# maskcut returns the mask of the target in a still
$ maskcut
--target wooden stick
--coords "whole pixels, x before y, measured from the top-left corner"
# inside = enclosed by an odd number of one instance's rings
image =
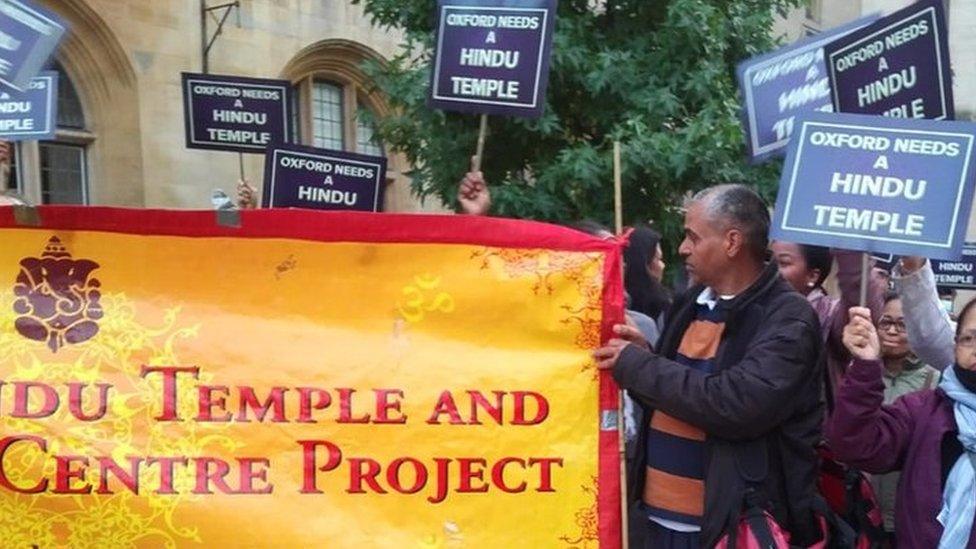
[[[475,158],[472,164],[472,171],[481,171],[485,143],[487,132],[487,114],[481,114],[479,132],[476,148]]]
[[[620,463],[621,507],[621,537],[623,549],[629,549],[628,533],[629,529],[628,496],[628,490],[626,474],[626,443],[625,420],[625,394],[621,389],[618,393],[619,404],[618,409],[618,428]],[[620,142],[615,140],[613,151],[614,193],[615,230],[618,236],[623,233],[621,178],[621,157]]]
[[[243,153],[239,152],[239,168],[240,178],[242,182],[245,181],[245,175],[244,166]]]
[[[861,276],[860,294],[859,301],[861,307],[867,307],[867,297],[870,273],[870,261],[869,254],[865,252],[866,253],[862,253]]]
[[[620,141],[614,142],[613,158],[614,166],[614,201],[615,223],[615,228],[618,235],[622,234],[623,230],[622,207],[622,185],[621,162],[621,156]]]

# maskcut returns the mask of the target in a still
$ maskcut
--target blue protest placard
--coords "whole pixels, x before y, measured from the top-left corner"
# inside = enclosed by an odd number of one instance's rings
[[[882,115],[901,118],[925,118],[939,120],[953,120],[954,113],[948,43],[944,12],[942,1],[921,1],[845,36],[825,46],[834,110],[838,112]]]
[[[783,171],[771,235],[775,239],[877,253],[888,253],[954,260],[959,258],[972,204],[974,181],[974,143],[976,139],[976,124],[959,122],[940,122],[818,112],[799,115]]]
[[[55,137],[57,117],[57,96],[58,74],[52,71],[44,71],[29,82],[26,91],[0,86],[0,138],[7,141],[52,139]]]
[[[833,111],[823,47],[830,42],[878,19],[879,15],[873,14],[772,52],[746,60],[737,66],[737,78],[743,103],[743,119],[749,156],[752,161],[757,162],[773,156],[785,154],[785,149],[792,131],[796,114],[809,111]]]
[[[291,85],[289,81],[230,76],[219,76],[204,74],[182,73],[186,143],[187,148],[218,150],[263,154],[270,143],[285,143],[291,140],[292,125],[291,108]]]
[[[33,77],[37,75],[57,46],[67,28],[55,14],[27,0],[3,0],[0,4],[0,83],[19,90],[25,90]]]
[[[940,293],[948,293],[949,290],[958,289],[976,290],[976,245],[968,243],[963,247],[961,260],[957,261],[933,260],[931,262],[935,280]]]
[[[954,289],[976,290],[976,243],[965,243],[961,253],[961,259],[957,261],[935,259],[931,260],[931,266],[936,284],[940,294],[945,294]],[[899,259],[892,254],[884,254],[880,256],[873,256],[876,261],[876,267],[891,271]]]
[[[437,41],[428,102],[432,108],[468,112],[533,117],[542,116],[548,79],[551,43],[556,14],[556,0],[437,0]]]
[[[387,162],[386,158],[345,152],[290,145],[273,145],[267,149],[262,207],[292,207],[323,210],[347,210],[379,212],[382,208],[383,184],[385,180]]]

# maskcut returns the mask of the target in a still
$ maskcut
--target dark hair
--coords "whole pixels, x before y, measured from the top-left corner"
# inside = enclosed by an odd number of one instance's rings
[[[883,304],[885,305],[892,301],[901,299],[901,295],[893,291],[889,291],[884,294],[883,300]]]
[[[960,313],[957,320],[956,330],[956,334],[957,338],[961,331],[964,320],[976,303],[976,297],[967,303],[963,308]]]
[[[751,188],[742,184],[724,184],[705,189],[697,194],[693,200],[703,202],[710,218],[715,221],[725,221],[742,232],[746,239],[746,247],[755,260],[762,261],[766,260],[768,249],[768,235],[770,227],[770,217],[768,208],[760,196]]]
[[[596,221],[588,219],[583,220],[567,225],[572,228],[590,235],[599,237],[601,233],[608,233],[612,234],[611,230],[602,224]]]
[[[821,286],[831,272],[833,263],[833,257],[829,248],[818,246],[803,244],[797,244],[806,264],[808,270],[818,269],[820,274],[816,282],[816,286]]]
[[[624,280],[625,288],[631,299],[631,309],[635,310],[655,319],[670,306],[671,300],[670,294],[660,281],[649,275],[647,267],[651,261],[656,257],[657,247],[661,240],[661,235],[656,231],[645,225],[637,225],[631,233],[628,243],[623,252],[624,258]]]

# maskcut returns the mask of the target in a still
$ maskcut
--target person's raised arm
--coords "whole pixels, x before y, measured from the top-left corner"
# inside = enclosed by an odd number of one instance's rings
[[[459,185],[457,198],[463,213],[470,215],[487,215],[491,206],[491,196],[490,191],[484,178],[483,172],[479,171],[474,171],[474,158],[472,158],[472,170],[465,174]]]
[[[912,433],[914,418],[906,406],[906,399],[901,399],[889,406],[883,406],[884,392],[878,335],[867,308],[854,307],[849,311],[850,321],[845,328],[843,342],[854,358],[836,395],[835,408],[827,424],[826,435],[829,444],[838,459],[872,473],[883,473],[899,469]]]
[[[954,325],[941,305],[930,262],[922,257],[903,257],[892,271],[892,278],[896,292],[901,297],[909,345],[918,358],[923,362],[941,370],[953,364],[955,360],[954,351]]]
[[[237,188],[237,207],[242,210],[249,209],[253,209],[257,208],[256,189],[252,186],[244,179],[238,181]]]

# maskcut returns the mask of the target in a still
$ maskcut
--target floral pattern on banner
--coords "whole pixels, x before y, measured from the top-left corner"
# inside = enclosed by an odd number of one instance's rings
[[[596,477],[592,478],[592,486],[581,486],[582,490],[593,496],[593,504],[589,507],[583,508],[577,511],[575,515],[576,525],[579,531],[572,535],[564,535],[558,539],[572,549],[585,549],[599,546],[599,527],[597,503],[597,489],[598,481]]]
[[[47,440],[47,455],[31,444],[11,445],[5,457],[5,472],[13,483],[23,486],[35,485],[39,476],[54,477],[54,454],[104,455],[125,466],[128,456],[160,456],[205,455],[221,450],[229,452],[243,445],[221,432],[226,426],[182,422],[179,437],[154,419],[160,412],[161,376],[140,377],[140,365],[181,365],[177,350],[180,340],[196,337],[200,326],[180,326],[180,307],[165,310],[161,324],[153,327],[138,322],[134,304],[123,294],[103,294],[100,302],[105,315],[100,319],[98,335],[83,343],[60,350],[56,357],[44,343],[24,338],[13,328],[16,320],[12,304],[16,297],[11,292],[0,292],[0,361],[6,381],[40,381],[62,390],[67,382],[87,382],[82,403],[85,413],[97,412],[94,383],[112,379],[113,386],[105,416],[96,422],[77,421],[64,406],[44,421],[6,417],[0,419],[3,432],[38,436]],[[161,496],[152,492],[158,485],[156,469],[142,466],[139,482],[141,495],[136,496],[119,484],[111,483],[116,494],[71,498],[58,495],[58,510],[41,507],[46,496],[4,492],[0,497],[0,538],[7,547],[131,547],[148,544],[171,549],[187,542],[203,543],[196,528],[179,524],[174,514],[181,505],[205,496],[188,494],[195,484],[189,468],[174,467],[174,487],[178,494]],[[176,383],[180,415],[195,415],[195,383],[207,383],[213,377],[203,373],[192,383],[181,379]],[[91,466],[86,479],[97,486],[97,467]],[[56,430],[44,428],[51,424],[65,426]]]
[[[554,280],[561,276],[573,283],[580,297],[575,303],[561,305],[567,316],[560,321],[565,324],[576,324],[580,328],[575,337],[575,343],[578,348],[588,350],[598,348],[601,341],[601,327],[603,315],[602,301],[604,253],[572,252],[536,249],[485,248],[474,252],[471,259],[481,259],[483,270],[497,269],[509,278],[534,278],[533,292],[537,295],[544,292],[550,295],[554,293]],[[590,360],[581,366],[582,371],[590,371],[594,379],[599,375],[594,361]]]
[[[603,316],[602,294],[603,288],[603,264],[601,260],[595,269],[581,269],[569,272],[565,275],[576,284],[583,299],[581,303],[575,307],[566,305],[562,307],[570,314],[568,318],[563,320],[564,323],[574,322],[580,324],[580,331],[575,342],[579,348],[590,350],[599,347],[601,340],[601,327]]]
[[[554,290],[552,281],[554,276],[561,274],[569,277],[578,272],[598,264],[602,267],[602,253],[569,252],[540,249],[502,248],[485,248],[473,253],[472,259],[482,259],[482,269],[489,269],[495,265],[499,265],[504,273],[511,278],[531,277],[537,279],[532,291],[537,295],[543,292],[551,295]],[[599,271],[596,276],[601,276]]]

